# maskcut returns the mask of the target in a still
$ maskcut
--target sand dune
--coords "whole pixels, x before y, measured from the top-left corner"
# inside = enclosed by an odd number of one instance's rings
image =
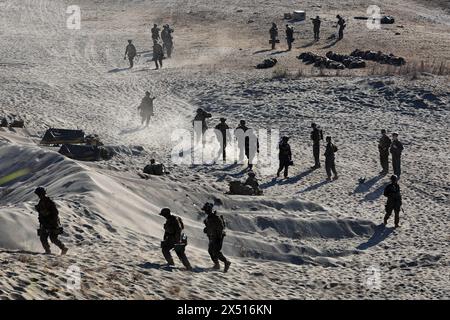
[[[366,13],[367,1],[323,1],[320,8],[312,0],[303,3],[309,17],[320,13],[324,20],[322,41],[314,45],[309,22],[294,24],[298,32],[293,52],[284,52],[284,41],[275,53],[267,50],[267,32],[273,20],[283,27],[282,13],[293,10],[293,2],[227,1],[214,4],[209,1],[111,1],[107,4],[84,0],[79,2],[83,15],[81,30],[66,29],[67,1],[6,1],[0,4],[0,114],[18,114],[25,120],[26,129],[0,129],[0,299],[424,299],[448,299],[450,295],[448,282],[449,206],[450,189],[448,148],[450,89],[448,77],[429,74],[371,76],[372,61],[364,71],[319,74],[313,67],[304,66],[295,56],[309,50],[322,54],[330,49],[347,54],[356,48],[386,51],[401,55],[411,64],[433,57],[437,64],[449,60],[449,15],[439,7],[425,7],[416,1],[380,2],[383,12],[396,16],[398,24],[370,32],[350,17]],[[213,127],[223,115],[233,128],[244,118],[253,129],[279,130],[281,135],[289,135],[295,161],[288,180],[274,179],[273,154],[261,154],[255,169],[265,195],[256,197],[226,195],[229,181],[246,177],[244,166],[232,164],[176,165],[171,160],[174,130],[191,130],[193,114],[200,106],[214,115],[208,122]],[[377,141],[380,128],[399,132],[405,147],[401,185],[405,202],[400,229],[381,226],[385,201],[382,193],[389,176],[379,176]],[[72,160],[59,154],[57,147],[39,146],[40,139],[48,127],[78,128],[97,135],[115,151],[110,161],[87,162]],[[70,248],[68,256],[44,255],[36,233],[37,223],[35,187],[43,185],[57,204],[65,231],[61,238]],[[191,274],[179,266],[166,269],[160,249],[163,219],[157,214],[165,206],[184,219],[189,242],[187,253],[195,269]],[[207,201],[212,201],[228,223],[224,251],[233,263],[229,273],[212,271],[200,207]],[[318,122],[327,135],[332,135],[339,148],[336,165],[341,178],[332,182],[325,181],[325,170],[311,171],[312,160],[309,134],[311,121]],[[153,23],[169,23],[175,27],[175,56],[165,60],[163,70],[154,71],[149,29]],[[146,90],[155,96],[155,117],[148,128],[142,127],[136,110]],[[336,13],[343,12],[349,23],[345,40],[335,43],[325,40],[332,32]],[[142,180],[139,174],[152,157],[166,164],[171,174]],[[141,56],[131,71],[123,57],[126,40],[132,38]],[[254,66],[266,57],[275,57],[281,62],[273,70],[254,70]],[[295,76],[274,78],[274,70],[288,70]],[[82,277],[79,288],[73,276],[79,272]],[[210,144],[207,151],[215,152],[218,143]],[[360,177],[367,178],[364,184],[357,183]]]

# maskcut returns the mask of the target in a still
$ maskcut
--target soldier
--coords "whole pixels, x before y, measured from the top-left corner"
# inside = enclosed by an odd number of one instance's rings
[[[168,24],[165,24],[161,33],[161,38],[163,42],[163,51],[164,49],[167,53],[167,57],[170,58],[171,56],[172,51],[173,47],[173,38],[171,34],[175,31],[174,30],[170,28]]]
[[[259,183],[256,177],[256,174],[252,171],[251,170],[248,174],[248,178],[246,180],[244,184],[244,186],[249,186],[253,189],[253,193],[254,195],[258,195],[262,194],[262,193],[259,187]]]
[[[320,162],[320,141],[323,140],[323,133],[321,129],[319,129],[315,123],[312,123],[311,126],[313,130],[311,133],[311,139],[313,142],[313,154],[315,162],[315,164],[312,168],[313,170],[317,169],[321,167]]]
[[[35,208],[39,214],[39,220],[40,226],[38,230],[38,234],[40,238],[41,243],[44,249],[46,254],[51,254],[50,246],[48,242],[48,238],[50,237],[51,242],[61,249],[61,255],[65,255],[67,253],[68,249],[58,238],[59,235],[63,233],[63,229],[61,226],[59,218],[59,213],[54,202],[50,198],[46,196],[46,191],[43,187],[39,187],[35,190],[35,194],[39,197],[40,201],[35,207]]]
[[[404,148],[402,143],[398,140],[398,133],[393,133],[392,138],[392,142],[390,148],[390,152],[392,155],[392,162],[394,175],[396,175],[398,179],[400,179],[401,171],[401,155]]]
[[[272,44],[272,50],[274,50],[276,45],[278,34],[278,29],[276,24],[274,23],[272,23],[272,26],[270,30],[269,30],[271,41],[270,39],[270,43]]]
[[[384,196],[388,198],[385,207],[386,213],[384,217],[384,224],[387,225],[388,220],[394,210],[395,213],[395,219],[394,217],[395,228],[399,227],[399,215],[402,204],[402,199],[400,191],[400,188],[398,184],[398,177],[395,175],[391,175],[391,183],[384,190]]]
[[[160,163],[156,163],[155,159],[151,159],[150,162],[150,164],[145,166],[143,172],[144,170],[144,173],[152,175],[163,175],[166,173],[166,169],[164,165]]]
[[[338,34],[338,39],[341,40],[343,39],[343,33],[346,26],[345,20],[339,15],[337,15],[336,18],[338,19],[337,26],[339,27]]]
[[[207,217],[204,221],[205,227],[203,232],[207,234],[209,241],[208,251],[212,260],[214,264],[213,269],[220,269],[219,259],[224,263],[224,272],[226,273],[229,269],[231,263],[221,252],[225,235],[225,222],[223,216],[218,216],[216,211],[213,211],[213,204],[207,202],[202,209],[207,215]]]
[[[325,165],[327,176],[327,180],[330,181],[331,179],[331,173],[332,171],[334,175],[333,180],[334,180],[338,179],[337,170],[336,172],[335,163],[335,154],[338,150],[336,146],[331,142],[331,136],[327,136],[326,138],[327,146],[326,144],[325,159]]]
[[[162,69],[162,61],[164,57],[163,49],[161,45],[159,44],[157,40],[154,40],[153,49],[153,59],[155,63],[156,67],[156,71],[157,70],[161,67]],[[159,62],[159,66],[158,64]]]
[[[321,21],[319,16],[316,16],[316,18],[311,18],[313,24],[313,28],[314,36],[315,41],[319,41],[320,39],[320,31]]]
[[[226,149],[227,143],[230,139],[230,135],[226,133],[228,133],[229,127],[226,123],[226,119],[224,118],[220,118],[220,123],[214,128],[217,130],[216,133],[218,140],[218,141],[220,145],[219,156],[222,155],[223,161],[224,163],[226,160]]]
[[[160,29],[157,26],[157,24],[154,24],[153,28],[151,29],[152,39],[154,41],[158,41],[160,37],[159,33]]]
[[[286,25],[286,39],[288,46],[288,51],[291,51],[292,47],[292,43],[294,42],[294,30],[292,26]]]
[[[146,91],[145,96],[142,100],[140,105],[139,105],[138,109],[140,112],[141,119],[142,123],[141,122],[142,126],[146,121],[146,126],[148,127],[150,119],[154,115],[153,110],[153,103],[154,99],[157,99],[154,97],[150,97],[150,92]]]
[[[387,174],[389,171],[389,151],[391,144],[391,139],[387,136],[386,131],[387,130],[383,129],[381,131],[381,136],[379,140],[378,146],[380,157],[380,163],[382,167],[382,170],[380,174]]]
[[[253,166],[253,161],[256,155],[255,153],[259,153],[259,141],[255,134],[254,135],[253,129],[247,128],[245,120],[241,120],[239,126],[235,129],[235,134],[238,141],[238,146],[240,153],[239,157],[239,161],[243,161],[245,155],[248,160],[248,169],[252,170]]]
[[[163,239],[161,243],[162,252],[169,266],[175,266],[174,262],[170,252],[173,249],[175,249],[176,254],[187,270],[191,271],[192,269],[188,259],[185,254],[185,249],[187,245],[187,236],[183,233],[184,225],[182,220],[180,217],[172,215],[169,208],[163,208],[160,213],[160,215],[167,219],[164,225],[164,231],[165,231]]]
[[[289,141],[289,137],[284,136],[281,141],[279,145],[279,168],[277,172],[277,177],[279,177],[282,170],[284,169],[284,178],[288,178],[288,169],[289,165],[291,165],[292,161],[292,157],[291,148],[288,142]]]
[[[137,53],[137,51],[134,45],[133,43],[132,45],[132,40],[128,40],[128,44],[126,47],[125,55],[124,59],[125,61],[128,55],[128,58],[130,66],[129,69],[133,68],[134,64],[134,58],[136,57]]]
[[[206,112],[206,111],[201,108],[198,108],[196,112],[193,122],[194,127],[196,122],[201,122],[202,129],[202,133],[204,134],[208,128],[206,120],[207,118],[211,118],[212,117],[211,113]]]

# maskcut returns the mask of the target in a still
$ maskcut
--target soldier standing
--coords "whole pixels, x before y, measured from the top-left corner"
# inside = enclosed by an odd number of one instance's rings
[[[389,171],[389,151],[391,144],[391,139],[387,136],[386,131],[387,130],[383,129],[381,131],[381,136],[379,140],[378,146],[380,157],[380,163],[382,167],[382,170],[380,174],[387,174]]]
[[[312,123],[311,126],[313,130],[311,133],[311,139],[313,142],[313,153],[315,164],[312,168],[313,170],[317,169],[321,167],[320,162],[320,141],[323,140],[323,134],[322,130],[319,129],[315,123]]]
[[[156,67],[156,71],[157,70],[161,67],[162,69],[162,61],[164,57],[163,49],[161,45],[159,44],[157,40],[154,40],[153,49],[153,59],[155,63]]]
[[[169,266],[173,266],[174,262],[170,252],[173,248],[175,251],[180,260],[186,268],[187,270],[191,271],[192,269],[188,259],[185,254],[185,249],[187,245],[187,236],[183,233],[184,225],[182,220],[180,217],[172,215],[169,208],[163,208],[160,213],[160,215],[167,219],[164,225],[164,231],[165,231],[163,239],[161,243],[162,252]]]
[[[402,143],[398,140],[398,133],[393,133],[392,138],[392,143],[390,147],[390,152],[392,155],[392,161],[394,176],[395,174],[399,180],[401,173],[401,155],[404,148]]]
[[[335,174],[334,175],[333,180],[336,180],[338,177],[335,165],[335,153],[336,153],[338,149],[337,148],[332,142],[331,136],[327,136],[326,138],[327,146],[326,144],[325,159],[325,165],[327,176],[327,181],[331,180],[331,173]]]
[[[39,197],[40,201],[35,207],[35,208],[39,214],[39,220],[40,226],[38,230],[38,234],[40,238],[41,243],[44,249],[46,254],[51,254],[50,246],[48,242],[48,238],[50,237],[51,242],[61,249],[61,255],[65,255],[67,253],[68,249],[58,238],[59,235],[63,233],[63,229],[61,226],[59,218],[59,213],[54,202],[46,195],[46,191],[43,187],[39,187],[35,190],[35,194]]]
[[[253,161],[257,153],[259,153],[259,143],[258,139],[253,130],[247,127],[245,120],[240,120],[240,125],[235,129],[235,134],[238,141],[239,155],[239,160],[241,163],[244,159],[244,154],[248,161],[248,169],[252,170],[253,166]]]
[[[167,24],[163,26],[163,29],[161,33],[161,38],[163,42],[163,51],[164,49],[167,53],[167,57],[170,58],[171,56],[172,51],[173,47],[173,39],[172,34],[174,31],[174,30],[170,28],[168,24]]]
[[[291,51],[292,47],[292,43],[294,42],[294,30],[292,26],[286,25],[286,39],[288,47],[288,51]]]
[[[221,252],[225,235],[225,222],[223,216],[218,216],[216,211],[213,211],[213,204],[207,202],[202,209],[207,215],[207,217],[204,221],[205,227],[203,232],[207,234],[209,241],[208,251],[212,260],[214,264],[213,269],[220,270],[220,265],[219,260],[224,263],[224,272],[226,273],[230,267],[231,263]]]
[[[391,183],[384,190],[384,196],[388,198],[385,207],[386,213],[384,217],[384,224],[387,225],[388,220],[394,210],[395,216],[394,220],[395,228],[399,227],[399,215],[402,204],[402,199],[400,191],[400,188],[398,184],[398,177],[394,174],[391,178]]]
[[[321,21],[319,16],[316,16],[316,18],[312,18],[313,27],[314,37],[315,41],[319,41],[320,37],[320,31]]]
[[[346,26],[345,20],[339,15],[337,15],[336,18],[338,19],[337,26],[339,27],[338,32],[338,39],[341,40],[343,39],[343,33]]]
[[[195,116],[193,122],[194,128],[196,122],[201,122],[202,132],[204,134],[208,128],[206,121],[207,118],[211,118],[212,116],[212,114],[208,112],[201,108],[198,108]]]
[[[278,36],[278,29],[276,24],[274,23],[272,23],[272,26],[270,30],[269,31],[271,40],[270,41],[272,45],[272,50],[276,49],[275,48]]]
[[[126,60],[127,56],[129,61],[130,67],[129,67],[130,69],[133,68],[134,64],[134,58],[136,57],[137,53],[137,51],[134,45],[133,43],[132,45],[132,40],[128,40],[128,44],[126,48],[124,60]]]
[[[290,146],[288,142],[289,138],[284,136],[281,141],[279,145],[279,168],[277,172],[277,177],[279,177],[282,170],[284,169],[284,178],[288,178],[288,169],[291,163],[292,159],[291,147]]]
[[[152,39],[154,42],[155,40],[158,41],[160,37],[159,33],[160,31],[160,30],[157,25],[158,24],[154,24],[153,28],[151,29]]]
[[[230,137],[228,133],[229,127],[226,123],[226,119],[224,118],[220,118],[220,123],[214,128],[217,130],[216,133],[218,140],[218,141],[220,145],[219,156],[222,155],[223,161],[224,163],[226,160],[226,150],[227,142],[229,141]]]
[[[156,97],[150,97],[150,92],[146,91],[145,96],[142,100],[140,106],[139,104],[138,110],[140,110],[140,114],[142,123],[140,124],[144,124],[144,122],[146,122],[146,126],[148,126],[151,118],[154,115],[153,110],[153,102],[155,98]]]

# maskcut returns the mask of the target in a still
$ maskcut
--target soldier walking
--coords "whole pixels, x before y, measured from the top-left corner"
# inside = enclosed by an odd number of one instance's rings
[[[159,44],[157,40],[154,40],[153,49],[153,59],[155,63],[156,69],[157,70],[163,66],[162,62],[164,57],[163,49],[161,45]]]
[[[154,114],[153,111],[153,103],[154,99],[157,99],[154,97],[150,97],[150,92],[147,91],[138,108],[140,112],[140,114],[142,123],[142,126],[145,122],[147,127],[148,126],[151,118]]]
[[[39,203],[35,207],[35,208],[39,214],[39,220],[40,226],[38,230],[38,234],[40,238],[41,243],[44,249],[46,254],[51,254],[50,246],[48,242],[48,238],[50,238],[50,241],[58,247],[61,251],[61,255],[65,255],[67,253],[68,249],[57,237],[63,233],[63,229],[60,223],[59,217],[59,213],[54,202],[46,195],[46,191],[43,187],[39,187],[35,190],[35,194],[40,198]]]
[[[128,56],[128,58],[130,67],[129,67],[130,69],[133,68],[134,64],[134,58],[136,57],[137,53],[137,51],[134,45],[133,43],[132,45],[132,40],[128,40],[128,44],[126,48],[124,60],[126,60]]]
[[[388,220],[394,210],[395,215],[394,220],[395,228],[399,227],[399,217],[400,211],[402,204],[402,199],[400,191],[400,187],[398,183],[398,177],[394,174],[391,178],[391,182],[384,190],[384,196],[388,198],[385,207],[386,213],[384,217],[384,224],[387,225]]]
[[[174,266],[175,264],[170,252],[173,248],[176,254],[187,270],[191,271],[192,269],[188,259],[185,254],[185,249],[187,245],[187,236],[183,233],[184,225],[182,219],[179,217],[171,214],[171,210],[168,208],[163,208],[160,213],[160,215],[167,219],[164,225],[164,233],[163,240],[161,243],[162,252],[169,266]]]
[[[225,222],[223,216],[218,216],[216,211],[213,211],[213,204],[207,202],[202,209],[207,215],[207,217],[204,221],[205,227],[203,232],[207,234],[209,241],[208,251],[212,260],[214,264],[213,269],[220,270],[220,265],[219,261],[222,261],[224,264],[224,272],[226,273],[229,269],[231,263],[221,252],[225,235]]]

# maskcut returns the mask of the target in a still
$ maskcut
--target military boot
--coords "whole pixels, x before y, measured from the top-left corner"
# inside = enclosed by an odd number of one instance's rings
[[[224,272],[225,273],[228,271],[231,264],[231,262],[230,261],[226,261],[225,263]]]

